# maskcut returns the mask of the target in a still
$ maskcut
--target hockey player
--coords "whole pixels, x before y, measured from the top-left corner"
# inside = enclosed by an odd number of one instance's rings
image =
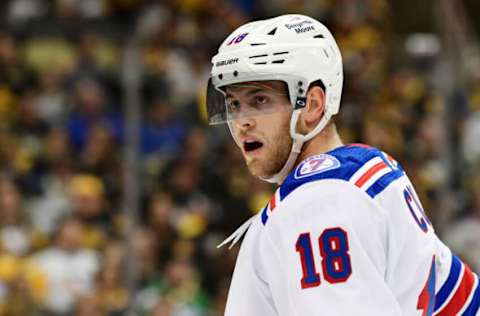
[[[235,243],[247,232],[238,257],[228,297],[225,315],[229,316],[396,315],[480,315],[480,289],[478,277],[438,239],[405,172],[393,158],[376,148],[358,144],[343,145],[337,133],[332,117],[339,109],[343,78],[341,54],[331,33],[319,22],[304,15],[286,15],[243,25],[227,37],[212,60],[213,65],[207,93],[209,121],[213,124],[227,123],[234,140],[240,148],[250,171],[253,175],[279,185],[267,206],[243,225],[223,243]]]

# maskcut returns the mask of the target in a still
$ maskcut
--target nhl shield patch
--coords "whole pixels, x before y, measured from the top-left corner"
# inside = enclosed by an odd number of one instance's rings
[[[294,176],[297,179],[303,178],[337,168],[340,166],[340,162],[334,157],[330,155],[326,154],[321,154],[312,156],[301,162],[299,166],[296,168]]]

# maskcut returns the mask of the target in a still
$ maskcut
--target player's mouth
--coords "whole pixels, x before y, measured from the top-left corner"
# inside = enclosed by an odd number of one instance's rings
[[[243,143],[243,149],[246,154],[248,154],[253,153],[257,151],[261,148],[263,147],[263,143],[257,140],[244,140]]]

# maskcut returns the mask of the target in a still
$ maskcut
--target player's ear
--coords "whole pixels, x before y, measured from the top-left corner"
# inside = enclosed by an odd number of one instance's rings
[[[323,115],[325,108],[325,94],[323,89],[319,86],[312,86],[307,93],[307,100],[306,105],[301,114],[301,119],[303,127],[309,131],[317,125]]]

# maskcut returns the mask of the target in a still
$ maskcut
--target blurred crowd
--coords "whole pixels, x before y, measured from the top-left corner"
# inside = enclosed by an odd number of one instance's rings
[[[381,147],[397,159],[408,172],[430,217],[444,238],[476,271],[480,270],[480,76],[464,87],[457,87],[448,94],[439,90],[435,76],[437,56],[398,55],[399,43],[388,20],[392,13],[385,0],[279,0],[274,2],[246,0],[11,0],[0,3],[2,18],[0,29],[0,315],[104,316],[125,315],[128,307],[135,315],[174,316],[207,316],[222,315],[230,278],[238,249],[216,249],[216,245],[269,200],[273,187],[250,176],[237,149],[224,128],[207,126],[205,120],[205,89],[210,67],[210,58],[226,35],[248,20],[290,12],[301,12],[318,18],[330,27],[343,51],[345,79],[341,113],[336,121],[345,142],[362,142]],[[142,112],[139,165],[141,200],[134,228],[123,209],[126,171],[123,159],[126,129],[122,59],[126,40],[135,34],[139,38],[142,73],[141,96]]]

